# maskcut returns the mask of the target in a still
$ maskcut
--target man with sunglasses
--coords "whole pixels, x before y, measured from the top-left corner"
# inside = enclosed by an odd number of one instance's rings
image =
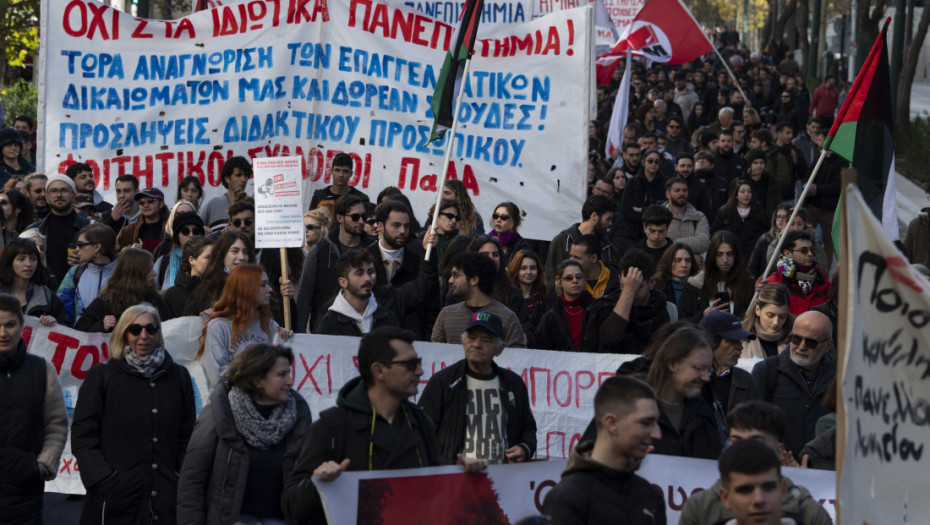
[[[365,202],[371,201],[367,195],[354,187],[348,185],[354,173],[352,157],[348,153],[340,152],[333,157],[332,163],[329,172],[332,178],[332,185],[326,187],[315,191],[312,196],[310,204],[310,209],[316,209],[320,202],[327,200],[334,201],[344,195],[353,195],[360,198]]]
[[[833,356],[832,324],[828,317],[818,311],[809,311],[798,316],[794,323],[789,344],[779,355],[769,357],[753,366],[752,375],[765,399],[783,409],[787,418],[786,432],[784,438],[784,447],[798,458],[805,444],[814,438],[817,420],[830,412],[821,403],[836,375],[836,362]]]
[[[789,313],[797,316],[827,302],[831,284],[825,273],[819,268],[814,252],[814,240],[812,234],[807,230],[788,231],[785,237],[782,247],[782,256],[777,263],[775,272],[768,276],[767,282],[784,284],[788,288],[790,295]]]
[[[693,148],[688,140],[682,135],[683,125],[683,117],[673,114],[668,117],[666,127],[666,142],[664,151],[676,157],[682,154],[693,154]]]
[[[295,331],[299,333],[310,332],[309,326],[315,326],[326,311],[326,307],[333,299],[339,290],[338,277],[338,262],[341,256],[351,249],[365,249],[376,241],[364,232],[365,207],[363,199],[355,195],[347,194],[337,199],[334,205],[336,223],[330,232],[310,250],[305,258],[300,280],[300,288],[297,294],[297,319]]]
[[[463,457],[485,460],[492,464],[524,462],[532,458],[536,449],[536,422],[531,410],[526,385],[518,374],[498,366],[493,360],[504,351],[504,329],[500,316],[489,312],[474,312],[461,336],[466,358],[434,374],[425,387],[419,403],[437,427],[440,452],[445,464],[453,464],[461,453]]]
[[[361,337],[358,353],[359,377],[353,378],[340,389],[335,406],[322,412],[310,428],[293,471],[285,484],[281,502],[286,519],[295,522],[324,523],[322,504],[315,483],[328,483],[338,478],[343,471],[385,470],[436,466],[442,463],[434,425],[424,411],[409,401],[409,397],[417,394],[420,378],[423,373],[422,362],[413,346],[414,334],[406,330],[390,327],[380,327]],[[465,470],[471,470],[481,465],[471,460]]]
[[[117,236],[117,242],[118,250],[121,251],[129,247],[140,248],[153,253],[163,238],[168,213],[164,203],[164,194],[157,188],[149,187],[137,192],[133,199],[138,203],[140,210],[140,220],[121,229]]]

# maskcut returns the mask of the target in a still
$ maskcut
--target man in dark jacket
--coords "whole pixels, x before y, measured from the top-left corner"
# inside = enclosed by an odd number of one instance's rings
[[[323,411],[310,428],[294,470],[287,482],[282,497],[282,506],[287,520],[295,522],[324,523],[321,499],[314,483],[332,482],[344,471],[399,469],[441,465],[441,459],[434,425],[425,412],[407,399],[417,393],[420,377],[423,373],[420,358],[412,345],[414,335],[409,331],[397,328],[385,327],[376,329],[362,337],[358,352],[359,377],[353,378],[340,389],[336,407]]]
[[[659,412],[655,394],[649,386],[640,380],[626,376],[613,376],[604,381],[598,390],[594,402],[597,437],[596,442],[585,441],[573,451],[559,484],[548,493],[543,504],[543,513],[551,517],[553,522],[563,525],[616,522],[621,516],[623,522],[631,525],[648,524],[664,525],[666,521],[664,501],[660,492],[656,491],[648,482],[634,473],[647,453],[652,443],[661,437],[658,424]]]
[[[0,523],[11,523],[37,525],[43,523],[42,512],[45,482],[54,479],[58,472],[59,460],[67,438],[68,423],[63,394],[54,367],[40,357],[27,353],[26,344],[22,339],[23,317],[20,302],[12,295],[0,294],[0,393],[0,467]]]
[[[47,237],[46,246],[47,246],[46,257],[48,268],[52,274],[60,279],[65,275],[70,266],[79,262],[73,254],[68,254],[68,246],[76,241],[80,230],[89,224],[88,220],[77,214],[73,207],[73,203],[76,193],[76,188],[73,181],[65,175],[55,174],[48,177],[46,185],[46,191],[51,212],[44,218],[30,225],[28,229],[34,228]]]
[[[815,437],[816,420],[830,412],[821,403],[836,373],[836,362],[831,355],[832,341],[832,323],[824,314],[811,310],[798,316],[794,324],[789,346],[778,355],[770,357],[754,366],[752,373],[765,399],[781,407],[788,417],[787,430],[784,441],[785,447],[797,457],[805,444]]]
[[[315,334],[359,336],[381,326],[398,326],[398,320],[392,312],[379,305],[372,291],[376,281],[376,274],[373,257],[368,250],[350,250],[338,260],[338,284],[341,289],[326,313],[321,317],[314,331]]]
[[[545,263],[545,273],[547,282],[553,282],[555,274],[555,270],[562,261],[570,257],[571,246],[583,235],[593,234],[602,241],[601,256],[600,260],[607,264],[616,264],[620,254],[608,238],[608,231],[613,224],[615,204],[608,198],[601,195],[594,195],[586,200],[582,208],[582,222],[575,224],[559,233],[550,241],[548,256]]]
[[[756,339],[754,334],[743,329],[738,317],[727,311],[714,311],[703,317],[698,325],[711,336],[713,344],[713,361],[714,371],[711,375],[711,387],[714,392],[714,397],[720,405],[721,413],[726,414],[730,408],[744,401],[761,399],[762,397],[758,387],[750,373],[736,366],[742,351],[742,339]]]
[[[337,200],[335,204],[336,225],[327,236],[311,248],[305,259],[300,281],[300,288],[297,295],[297,320],[295,331],[302,333],[309,332],[308,323],[316,323],[326,311],[325,307],[335,296],[339,289],[337,278],[337,264],[341,256],[351,249],[359,248],[364,249],[375,241],[363,232],[365,214],[363,200],[353,195],[345,195]]]
[[[485,459],[490,463],[521,462],[531,459],[536,451],[536,422],[531,410],[526,386],[520,376],[509,370],[497,366],[493,359],[502,353],[504,332],[502,321],[498,315],[487,312],[475,312],[461,337],[466,358],[432,375],[418,403],[437,425],[440,451],[445,464],[454,464],[459,454],[468,458]]]

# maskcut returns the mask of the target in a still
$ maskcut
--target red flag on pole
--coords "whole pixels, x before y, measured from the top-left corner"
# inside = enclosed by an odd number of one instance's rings
[[[714,49],[687,8],[677,0],[649,0],[641,10],[611,50],[597,59],[597,84],[609,84],[610,78],[621,56],[625,55],[628,48],[635,55],[642,56],[659,63],[673,65],[688,62],[713,51]]]

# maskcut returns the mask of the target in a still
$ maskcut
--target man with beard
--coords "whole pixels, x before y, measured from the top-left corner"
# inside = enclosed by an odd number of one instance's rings
[[[675,72],[674,79],[674,102],[679,105],[682,111],[682,117],[686,122],[690,116],[693,109],[694,105],[700,101],[700,97],[686,80],[686,75],[683,71]]]
[[[600,260],[607,264],[614,264],[619,259],[620,255],[617,249],[607,238],[608,229],[613,225],[615,204],[609,198],[599,195],[594,195],[586,200],[582,208],[582,222],[575,224],[556,235],[550,243],[545,268],[547,282],[553,282],[555,270],[562,261],[570,257],[571,246],[583,235],[593,234],[602,241],[601,256]]]
[[[680,242],[689,246],[696,253],[702,253],[706,251],[709,243],[709,224],[705,215],[694,207],[688,200],[688,181],[679,177],[675,177],[666,181],[665,188],[666,201],[665,206],[672,212],[672,219],[668,229],[667,236],[675,242]]]
[[[742,156],[747,149],[747,145],[745,143],[745,134],[746,130],[744,122],[734,120],[730,127],[732,134],[732,140],[733,144],[731,149],[736,154]]]
[[[253,173],[249,159],[239,156],[231,158],[225,162],[220,172],[221,182],[227,190],[225,194],[212,199],[204,205],[199,212],[204,223],[209,230],[222,230],[228,221],[228,208],[235,200],[236,193],[244,191],[248,182]]]
[[[664,151],[672,155],[677,157],[683,154],[692,154],[693,148],[688,140],[682,135],[684,120],[679,115],[669,115],[666,127],[666,143]]]
[[[744,401],[757,400],[762,398],[758,387],[750,373],[736,366],[742,351],[742,339],[756,339],[754,334],[743,329],[738,317],[727,311],[713,311],[702,318],[699,326],[712,337],[713,349],[713,371],[711,375],[711,387],[723,413],[728,413],[730,408]]]
[[[332,304],[316,325],[314,334],[360,336],[382,326],[398,326],[398,320],[391,311],[379,306],[372,292],[377,277],[374,260],[370,252],[366,250],[350,250],[341,257],[338,263],[338,284],[341,289]]]
[[[115,182],[114,186],[117,202],[111,209],[109,213],[103,214],[101,221],[103,224],[108,226],[117,233],[124,227],[134,223],[141,217],[141,211],[135,198],[134,198],[139,189],[139,180],[133,175],[129,174],[125,174],[118,177]]]
[[[434,272],[439,258],[435,253],[429,262],[423,262],[424,251],[421,242],[428,242],[410,235],[410,211],[406,204],[398,200],[388,199],[377,206],[374,217],[381,235],[378,241],[367,247],[375,262],[375,269],[377,276],[376,289],[389,288],[398,291],[408,283],[415,282],[426,266],[431,266]],[[395,310],[401,326],[415,332],[418,339],[426,338],[425,328],[426,319],[435,317],[438,310],[438,302],[433,309],[425,305],[431,304],[435,294],[420,295],[419,306],[409,314]],[[386,306],[380,293],[376,293],[379,303]],[[441,226],[445,217],[440,217]],[[423,232],[426,237],[429,232]]]
[[[316,324],[325,312],[325,307],[334,297],[339,290],[337,264],[341,256],[351,249],[367,247],[375,241],[363,232],[365,214],[363,200],[356,195],[345,195],[337,200],[334,205],[336,224],[327,236],[312,247],[305,259],[300,280],[300,288],[297,295],[297,315],[296,332],[310,331],[307,324],[311,322]]]
[[[733,131],[729,128],[724,128],[719,135],[718,148],[715,165],[717,174],[726,181],[727,187],[734,180],[744,176],[748,167],[748,161],[743,157],[735,153],[733,148],[734,144],[734,136]]]
[[[350,155],[343,153],[339,153],[334,156],[330,170],[333,184],[324,188],[315,191],[311,198],[310,209],[314,209],[318,206],[320,202],[327,200],[336,200],[344,195],[353,195],[360,198],[363,202],[369,202],[368,196],[364,193],[353,187],[348,184],[353,174],[353,161]]]
[[[76,192],[74,183],[69,177],[59,174],[55,174],[47,178],[46,191],[49,201],[50,213],[44,218],[31,225],[27,229],[37,228],[47,238],[46,261],[51,274],[61,279],[65,274],[70,266],[79,262],[74,255],[69,255],[69,245],[77,241],[78,233],[83,227],[88,225],[89,221],[78,214],[72,207]]]
[[[832,333],[832,324],[827,316],[817,311],[809,311],[798,316],[794,323],[788,346],[778,355],[769,357],[753,366],[752,375],[759,387],[765,400],[773,403],[784,410],[787,420],[784,444],[787,450],[799,458],[803,446],[815,437],[816,420],[830,412],[821,403],[836,375],[836,362],[831,354],[833,348]]]
[[[314,484],[333,482],[344,471],[399,469],[438,466],[441,462],[435,426],[425,412],[407,400],[418,393],[419,380],[423,373],[422,362],[412,344],[415,337],[411,332],[397,328],[383,327],[374,330],[361,338],[357,357],[359,376],[350,380],[339,391],[335,407],[323,411],[311,426],[293,470],[284,487],[281,502],[282,509],[288,522],[325,523],[321,498]],[[464,460],[466,471],[474,471],[479,462]]]
[[[473,252],[463,252],[454,256],[451,262],[452,269],[449,281],[450,292],[462,301],[445,307],[440,312],[435,322],[430,340],[433,342],[456,343],[461,341],[461,335],[472,316],[476,312],[487,312],[500,316],[504,329],[503,341],[506,347],[526,347],[525,340],[520,321],[516,314],[501,303],[491,298],[497,276],[497,272],[494,262],[484,254]]]
[[[66,169],[65,174],[73,180],[76,186],[77,194],[87,195],[91,197],[93,205],[95,219],[107,214],[113,209],[113,205],[103,200],[102,195],[95,190],[95,181],[92,167],[88,164],[79,162],[71,165]]]
[[[47,179],[46,175],[39,173],[34,173],[24,177],[24,185],[25,183],[24,193],[33,205],[34,217],[38,220],[43,219],[49,214],[50,210],[48,203],[46,189]]]

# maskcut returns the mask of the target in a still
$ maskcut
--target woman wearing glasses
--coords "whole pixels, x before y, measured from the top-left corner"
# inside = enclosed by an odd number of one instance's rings
[[[263,267],[253,264],[240,264],[233,269],[225,283],[222,294],[213,307],[213,312],[204,326],[196,359],[200,362],[211,390],[219,383],[229,364],[240,351],[253,344],[270,343],[277,332],[285,342],[292,334],[292,331],[281,328],[273,319],[270,303],[272,288]]]
[[[541,349],[589,352],[597,352],[599,344],[598,328],[589,315],[588,308],[595,300],[585,289],[584,275],[581,264],[577,260],[567,259],[560,264],[556,273],[556,291],[559,292],[558,301],[544,314],[537,330],[536,339],[536,347]]]
[[[120,256],[107,284],[85,310],[73,327],[78,330],[88,332],[111,332],[117,324],[117,315],[133,305],[147,303],[155,308],[162,319],[170,319],[170,311],[154,285],[155,273],[151,254],[143,249],[127,248]]]
[[[646,379],[656,392],[659,408],[659,423],[662,438],[654,443],[656,454],[712,459],[717,459],[723,447],[722,438],[725,429],[719,427],[713,407],[705,398],[705,386],[709,383],[713,365],[713,354],[708,334],[694,325],[685,325],[671,332],[661,344],[650,346],[656,349]]]
[[[307,402],[293,388],[291,369],[294,359],[291,349],[282,345],[256,344],[248,347],[232,360],[222,382],[211,393],[210,400],[198,417],[181,472],[179,485],[178,522],[224,525],[235,521],[239,515],[283,521],[284,517],[280,502],[284,484],[293,470],[312,418]]]
[[[57,293],[64,305],[69,324],[73,325],[81,316],[84,310],[99,294],[108,282],[116,266],[116,235],[111,227],[93,222],[79,231],[73,254],[76,260],[75,265],[66,273]]]
[[[87,492],[81,517],[82,524],[101,523],[133,524],[142,523],[175,523],[178,476],[195,421],[195,404],[191,378],[187,370],[174,362],[164,346],[158,310],[147,304],[135,304],[124,309],[111,335],[109,343],[109,361],[92,367],[81,386],[75,408],[71,439],[72,452],[80,463],[80,475]]]
[[[165,232],[166,238],[156,251],[156,255],[155,268],[157,274],[156,279],[156,286],[163,292],[174,285],[180,270],[184,246],[193,238],[205,236],[205,230],[203,220],[194,212],[191,203],[182,202],[173,209],[171,220]],[[179,205],[192,208],[190,211],[176,213]]]
[[[328,234],[329,230],[327,226],[328,222],[328,216],[320,209],[306,211],[303,217],[305,228],[305,244],[303,248],[305,256],[315,244],[321,240]]]
[[[505,267],[509,264],[514,254],[523,249],[530,249],[530,244],[516,232],[522,221],[520,210],[514,202],[504,202],[496,206],[490,222],[492,229],[489,235],[498,239],[500,243],[501,255],[501,265]]]

